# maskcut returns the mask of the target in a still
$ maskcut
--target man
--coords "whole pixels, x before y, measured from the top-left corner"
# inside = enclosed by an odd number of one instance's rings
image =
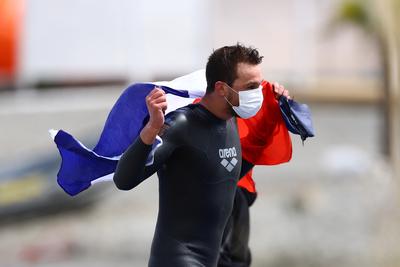
[[[206,94],[199,103],[190,105],[171,113],[164,119],[164,112],[167,107],[165,93],[157,87],[145,98],[149,114],[149,120],[134,143],[128,148],[119,160],[113,179],[117,187],[122,190],[130,190],[155,172],[159,174],[159,213],[148,266],[178,267],[183,266],[216,266],[224,229],[231,213],[238,180],[247,170],[241,167],[241,146],[235,116],[246,118],[254,116],[261,107],[263,97],[261,89],[262,78],[260,64],[262,59],[257,50],[239,45],[223,47],[213,52],[209,58],[206,68],[207,89]],[[152,152],[152,145],[159,135],[163,143]],[[150,155],[151,161],[146,164]]]
[[[218,267],[248,267],[251,263],[251,255],[249,247],[250,221],[249,212],[249,208],[254,202],[257,196],[255,184],[252,178],[252,168],[256,165],[272,165],[287,162],[291,159],[292,150],[290,137],[280,112],[279,106],[277,101],[281,94],[289,98],[289,91],[277,83],[271,84],[263,80],[263,104],[261,110],[253,117],[245,120],[238,118],[240,138],[241,138],[243,163],[242,166],[242,176],[238,183],[237,191],[235,197],[232,213],[225,228],[219,258]]]

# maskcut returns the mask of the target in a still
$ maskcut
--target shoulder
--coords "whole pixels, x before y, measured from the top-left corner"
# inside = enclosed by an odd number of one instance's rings
[[[180,135],[185,136],[187,133],[192,116],[193,104],[186,106],[178,109],[169,113],[165,116],[165,122],[163,127],[160,133],[160,136],[164,136],[164,135],[173,133],[175,136]]]
[[[175,110],[169,113],[165,116],[165,124],[169,125],[170,126],[187,124],[193,117],[193,111],[196,107],[197,104],[191,104],[186,106],[185,106]]]

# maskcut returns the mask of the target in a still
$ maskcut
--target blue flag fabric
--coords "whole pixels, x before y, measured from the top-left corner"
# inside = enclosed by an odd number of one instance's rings
[[[62,130],[51,130],[49,131],[58,149],[61,156],[61,166],[57,176],[57,182],[63,189],[67,193],[72,196],[76,195],[89,187],[96,182],[107,180],[111,180],[119,159],[123,153],[137,137],[148,120],[148,113],[145,101],[145,97],[153,90],[155,85],[162,88],[167,94],[168,107],[167,113],[180,107],[191,103],[195,97],[201,97],[205,91],[205,76],[204,69],[182,77],[169,82],[143,83],[132,84],[121,95],[111,110],[106,121],[98,143],[92,150],[86,147],[71,135]],[[153,145],[153,150],[163,142],[158,136],[156,141]],[[178,89],[171,88],[184,88],[189,85],[190,90]],[[152,162],[151,154],[148,160],[148,164]]]
[[[282,95],[279,99],[279,106],[287,128],[291,133],[295,134],[300,135],[301,139],[303,142],[309,137],[314,137],[314,130],[311,113],[308,105],[299,103],[291,99],[289,99]]]

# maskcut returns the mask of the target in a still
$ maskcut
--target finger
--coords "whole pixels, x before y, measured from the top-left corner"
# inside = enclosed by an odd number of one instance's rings
[[[281,94],[285,96],[286,98],[288,95],[288,90],[287,90],[283,88],[281,90]]]
[[[163,100],[165,101],[166,99],[163,99],[166,97],[163,95],[152,95],[154,96],[150,96],[146,98],[146,103],[147,105],[155,103],[159,101],[163,101]]]
[[[157,104],[164,102],[167,102],[167,100],[165,96],[161,96],[157,98],[151,100],[152,103]]]
[[[161,92],[164,96],[166,94],[164,90],[160,87],[156,87],[154,88],[158,91],[156,92]]]
[[[275,92],[276,93],[280,95],[282,95],[284,88],[283,86],[278,83],[276,83],[274,87],[276,89],[274,90]]]
[[[280,95],[282,95],[284,91],[284,90],[281,86],[277,88],[275,92]]]
[[[164,107],[168,105],[167,104],[166,102],[162,102],[160,103],[153,103],[149,104],[148,109],[148,110],[150,113],[157,112],[164,108],[166,108]]]
[[[280,91],[281,94],[286,96],[290,93],[289,92],[287,89],[286,90],[284,86],[281,86]]]
[[[157,87],[154,87],[150,92],[148,95],[148,96],[152,96],[153,95],[157,92],[161,90]]]
[[[150,103],[151,102],[156,102],[165,101],[167,100],[166,95],[159,92],[160,93],[155,93],[153,96],[146,100]]]
[[[164,112],[167,108],[167,103],[165,102],[159,104],[155,104],[155,106],[158,110],[162,110]]]
[[[153,90],[159,91],[163,91],[165,93],[163,89],[159,86],[156,85],[156,87],[155,85]]]
[[[288,99],[292,99],[290,95],[290,94],[289,90],[284,89],[286,90],[283,91],[283,95]]]
[[[150,92],[147,96],[147,98],[151,98],[158,95],[162,94],[166,94],[165,93],[162,89],[158,87],[153,87],[155,88],[151,91]]]
[[[149,94],[149,99],[154,99],[165,95],[165,92],[161,89],[157,89],[151,92],[153,92],[150,96]]]
[[[145,101],[148,102],[152,99],[152,97],[157,91],[154,89],[146,96]]]
[[[286,99],[292,99],[290,95],[290,93],[287,89],[286,92],[287,92],[285,96],[288,98]]]

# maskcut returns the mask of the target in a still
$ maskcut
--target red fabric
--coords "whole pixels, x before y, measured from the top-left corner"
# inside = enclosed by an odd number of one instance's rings
[[[292,154],[292,145],[289,133],[282,117],[278,102],[275,97],[273,92],[272,85],[265,81],[262,83],[263,89],[263,94],[264,98],[262,108],[254,117],[247,119],[238,118],[238,125],[240,138],[242,149],[242,157],[246,160],[255,165],[274,165],[290,161]],[[250,192],[256,192],[255,184],[252,178],[252,171],[251,171],[239,180],[238,185],[245,188]]]
[[[248,119],[237,118],[242,151],[242,157],[246,160],[255,165],[274,165],[284,163],[290,161],[292,154],[292,145],[289,133],[282,117],[278,102],[275,97],[273,92],[272,85],[264,80],[262,89],[264,98],[262,107],[258,113],[253,117]],[[244,188],[251,192],[256,192],[255,183],[252,178],[252,170],[241,178],[237,185]],[[194,103],[200,102],[200,99],[196,99]]]
[[[283,163],[289,161],[292,155],[292,146],[290,136],[280,111],[278,102],[274,95],[271,84],[267,82],[263,82],[263,94],[264,98],[262,108],[254,117],[247,119],[238,118],[238,124],[239,132],[242,148],[242,157],[255,165],[273,165]]]

